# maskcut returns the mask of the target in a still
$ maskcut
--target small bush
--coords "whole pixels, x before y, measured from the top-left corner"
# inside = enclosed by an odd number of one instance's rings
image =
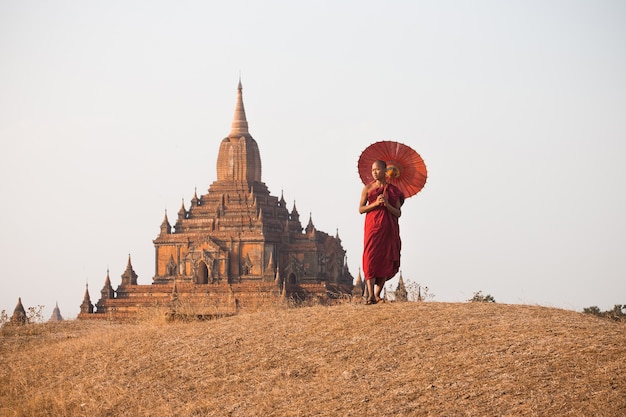
[[[475,292],[472,298],[467,301],[470,302],[478,302],[495,303],[496,301],[495,299],[491,294],[483,295],[482,291],[477,291],[479,292]]]
[[[600,317],[607,318],[616,321],[622,322],[626,322],[626,304],[622,305],[616,304],[613,309],[602,312],[597,306],[593,306],[583,309],[583,313],[594,315]]]

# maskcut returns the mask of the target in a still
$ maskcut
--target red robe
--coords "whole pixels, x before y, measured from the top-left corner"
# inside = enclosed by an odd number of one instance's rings
[[[392,279],[399,270],[401,242],[400,238],[398,218],[391,213],[383,205],[378,207],[366,213],[364,232],[364,247],[362,261],[363,272],[366,280],[378,278]],[[405,198],[401,190],[392,184],[387,183],[385,187],[374,188],[369,191],[367,197],[368,204],[372,204],[383,191],[389,203],[395,207],[398,201],[402,204]]]

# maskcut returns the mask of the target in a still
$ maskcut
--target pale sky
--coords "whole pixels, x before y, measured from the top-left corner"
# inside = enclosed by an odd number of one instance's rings
[[[528,304],[578,310],[595,305],[604,310],[626,302],[626,4],[622,0],[460,1],[140,1],[0,1],[0,255],[1,273],[0,308],[11,314],[20,296],[25,307],[43,305],[46,320],[57,302],[65,318],[77,316],[87,282],[95,304],[109,268],[113,286],[118,287],[129,253],[140,284],[151,284],[155,266],[153,245],[166,209],[173,221],[184,199],[187,208],[195,190],[202,195],[216,178],[215,164],[220,142],[230,131],[240,74],[249,129],[259,146],[263,165],[262,179],[274,196],[283,194],[291,211],[294,201],[305,227],[311,212],[316,228],[341,238],[354,277],[360,269],[364,217],[357,212],[362,185],[355,165],[362,150],[378,140],[395,140],[413,147],[425,160],[430,175],[424,189],[405,203],[400,223],[403,246],[401,270],[404,280],[428,286],[436,302],[465,302],[478,290],[502,303]],[[395,289],[397,277],[388,286]]]

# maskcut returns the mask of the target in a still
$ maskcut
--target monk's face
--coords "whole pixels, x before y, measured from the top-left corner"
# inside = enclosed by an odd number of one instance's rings
[[[372,177],[376,180],[383,180],[385,175],[385,169],[382,164],[378,162],[374,162],[372,165]]]

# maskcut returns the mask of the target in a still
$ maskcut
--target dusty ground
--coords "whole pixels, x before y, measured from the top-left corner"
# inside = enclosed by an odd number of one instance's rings
[[[388,303],[371,306],[349,304],[331,307],[279,308],[206,322],[166,323],[159,316],[132,324],[66,322],[59,324],[31,325],[19,330],[2,329],[0,340],[0,416],[454,416],[626,416],[626,324],[569,311],[541,307],[484,303]]]

